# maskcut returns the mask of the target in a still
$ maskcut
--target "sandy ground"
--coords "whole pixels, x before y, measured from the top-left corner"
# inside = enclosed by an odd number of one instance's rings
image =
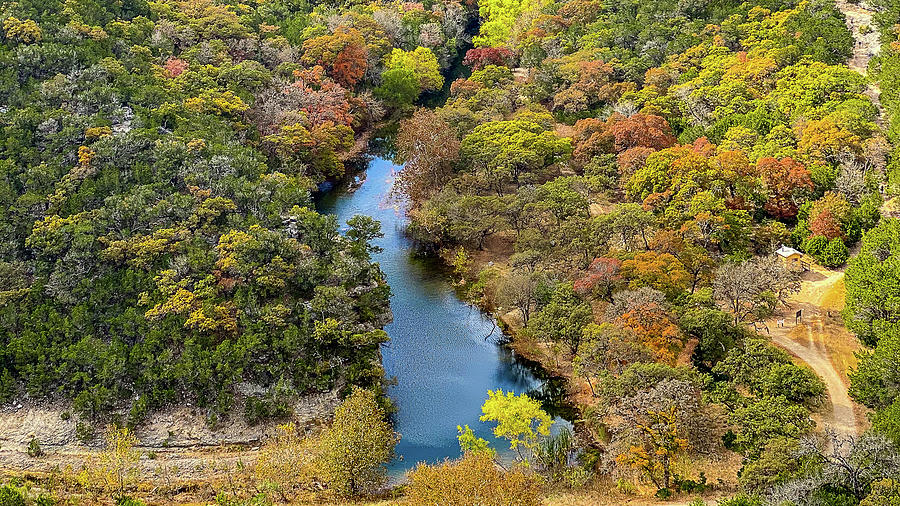
[[[855,353],[859,348],[858,340],[843,326],[839,312],[843,308],[844,272],[826,269],[813,263],[811,271],[804,273],[800,291],[790,299],[789,306],[765,323],[773,342],[793,355],[812,369],[826,384],[829,402],[822,411],[819,423],[847,434],[859,434],[864,426],[863,410],[850,399],[847,388],[849,383],[847,371],[856,365]],[[798,310],[802,311],[801,321],[795,321],[795,315]],[[779,326],[779,320],[783,320],[783,326]]]

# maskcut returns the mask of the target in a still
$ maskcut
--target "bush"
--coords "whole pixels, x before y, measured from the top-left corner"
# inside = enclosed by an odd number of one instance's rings
[[[33,499],[32,502],[34,506],[53,506],[56,504],[56,500],[53,497],[45,495],[41,495]]]
[[[250,425],[255,425],[265,420],[278,419],[283,419],[289,417],[293,412],[285,399],[266,396],[252,396],[247,398],[245,408],[245,415]]]
[[[828,239],[823,236],[809,236],[804,242],[802,248],[807,254],[817,259],[818,260],[820,256],[828,245]]]
[[[507,472],[499,470],[489,455],[470,453],[460,459],[437,465],[421,464],[409,473],[409,483],[406,490],[406,495],[409,505],[439,504],[449,506],[461,506],[473,504],[476,497],[479,504],[487,506],[516,504],[526,506],[540,504],[540,486],[533,475],[520,468]]]
[[[25,498],[19,490],[8,485],[0,486],[0,506],[25,506]]]
[[[721,500],[717,502],[717,506],[762,506],[763,504],[761,500],[755,497],[752,497],[745,494],[741,494],[730,498]]]
[[[817,259],[821,264],[827,267],[837,267],[843,265],[847,261],[849,254],[846,246],[841,238],[835,238],[828,242],[828,243],[821,255]]]
[[[77,439],[83,443],[87,443],[94,439],[95,433],[93,425],[80,421],[76,425],[75,435]]]
[[[27,454],[31,457],[35,458],[43,455],[43,451],[37,439],[36,438],[32,438],[28,445],[27,450]]]
[[[667,500],[672,497],[673,494],[671,490],[667,488],[660,488],[662,489],[658,489],[655,495],[658,498],[663,500]]]
[[[125,496],[116,500],[116,506],[146,506],[144,502],[127,496]]]
[[[886,437],[891,440],[900,448],[900,398],[896,398],[890,406],[876,411],[872,418],[872,430]]]
[[[687,493],[700,493],[704,492],[708,489],[707,482],[707,478],[704,472],[701,471],[698,480],[684,479],[680,477],[676,477],[675,482],[675,486],[679,491]]]

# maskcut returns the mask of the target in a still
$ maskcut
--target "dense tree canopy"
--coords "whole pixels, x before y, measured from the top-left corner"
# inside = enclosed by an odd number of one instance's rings
[[[356,136],[382,118],[386,107],[369,91],[391,78],[385,73],[397,69],[415,75],[410,101],[422,91],[440,89],[445,69],[468,40],[465,29],[474,12],[452,1],[426,11],[407,5],[377,5],[370,9],[279,1],[249,5],[217,0],[153,2],[50,4],[26,1],[0,8],[3,31],[0,47],[0,196],[0,270],[4,275],[0,287],[0,396],[2,400],[57,397],[72,399],[81,416],[99,417],[113,409],[131,409],[129,421],[137,422],[150,410],[187,400],[207,409],[211,422],[228,415],[235,404],[245,402],[250,419],[283,415],[295,396],[349,384],[379,387],[382,377],[377,347],[388,338],[380,328],[389,320],[388,289],[377,266],[371,263],[369,242],[379,235],[377,222],[355,219],[344,236],[335,220],[312,211],[311,191],[323,180],[342,176]],[[254,397],[242,400],[237,384],[253,384]]]

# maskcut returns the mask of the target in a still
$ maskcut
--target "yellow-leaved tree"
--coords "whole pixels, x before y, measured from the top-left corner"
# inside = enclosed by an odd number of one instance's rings
[[[399,438],[385,418],[385,411],[378,405],[374,392],[355,387],[352,392],[336,410],[333,424],[322,436],[319,444],[318,467],[329,488],[340,495],[353,496],[371,492],[383,485],[386,479],[386,469],[385,464],[393,458],[395,446]]]
[[[109,425],[106,429],[104,435],[105,446],[103,451],[79,473],[78,480],[84,488],[100,495],[111,496],[118,500],[126,497],[126,492],[133,486],[138,477],[138,462],[141,454],[134,448],[138,443],[138,439],[128,428]]]

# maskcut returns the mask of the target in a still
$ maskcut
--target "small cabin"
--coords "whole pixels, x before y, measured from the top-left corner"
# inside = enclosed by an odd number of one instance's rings
[[[782,245],[776,252],[786,267],[804,267],[802,259],[803,255],[800,251],[790,247]]]

